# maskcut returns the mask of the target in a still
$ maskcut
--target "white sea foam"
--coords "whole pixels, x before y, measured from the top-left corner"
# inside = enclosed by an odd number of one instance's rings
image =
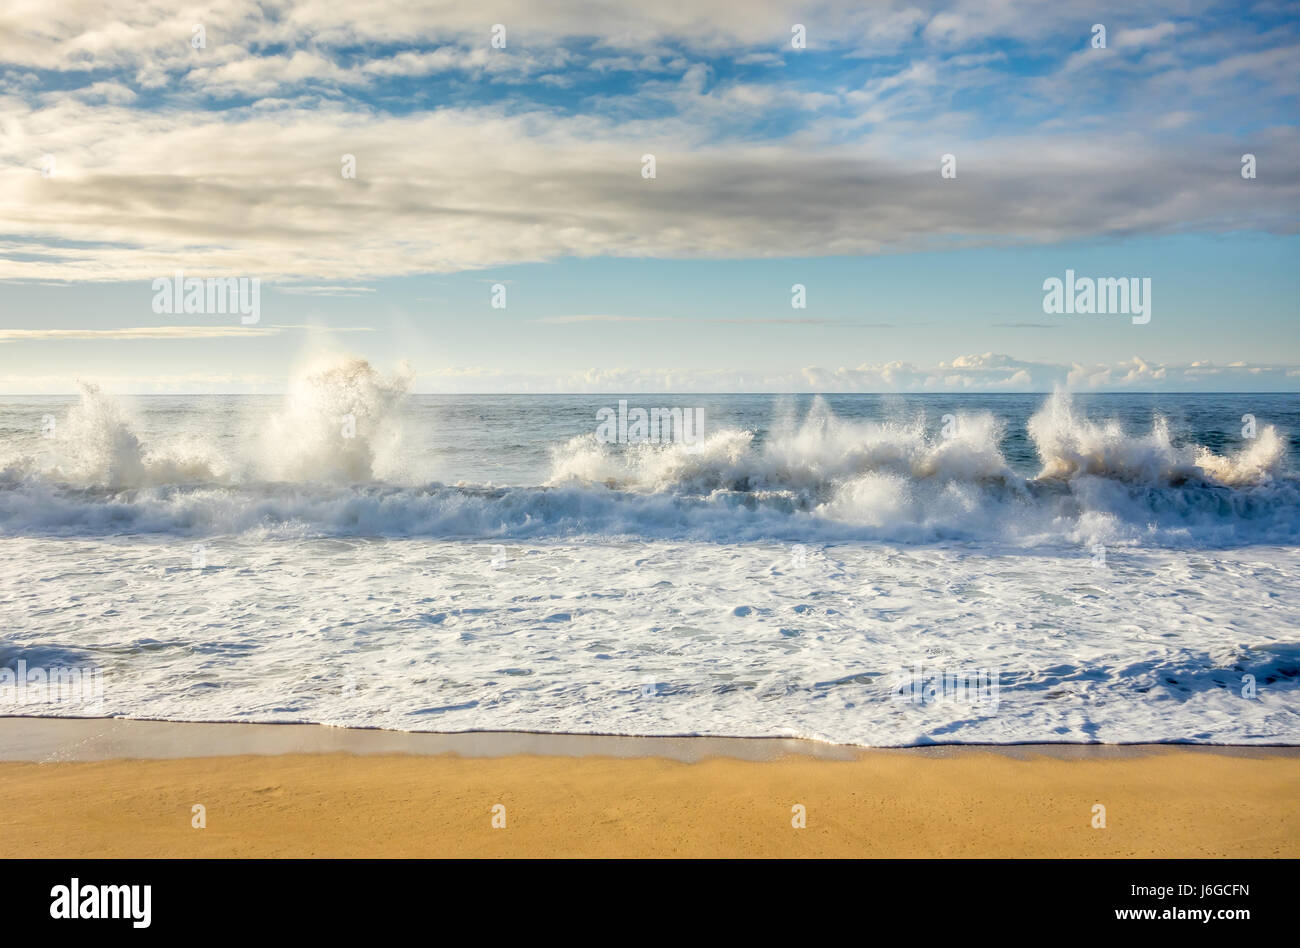
[[[715,432],[693,444],[641,444],[623,448],[583,434],[556,450],[550,484],[578,483],[597,484],[640,491],[791,490],[818,493],[862,475],[888,472],[914,479],[1004,480],[1011,474],[997,446],[1002,426],[989,413],[954,415],[954,432],[949,438],[937,431],[928,434],[924,417],[910,422],[847,422],[837,418],[823,399],[817,398],[803,423],[791,429],[780,425],[760,448],[756,445],[754,432],[728,429]]]
[[[1129,433],[1115,419],[1091,420],[1062,393],[1049,397],[1027,425],[1041,465],[1036,477],[1016,474],[1001,453],[1005,424],[987,412],[865,421],[840,419],[818,398],[804,418],[779,417],[767,432],[722,428],[691,444],[609,445],[588,433],[553,446],[550,472],[541,486],[498,488],[421,482],[412,475],[404,455],[402,409],[408,373],[386,378],[361,359],[310,367],[296,379],[282,407],[235,442],[226,458],[192,431],[174,431],[146,443],[138,421],[122,405],[89,385],[62,421],[48,457],[8,458],[0,475],[0,532],[128,532],[237,533],[249,530],[345,535],[526,537],[592,534],[709,539],[972,540],[1033,546],[1107,542],[1150,542],[1183,545],[1294,541],[1300,534],[1297,480],[1286,472],[1286,441],[1272,425],[1263,425],[1252,444],[1234,454],[1217,454],[1196,443],[1175,444],[1165,419],[1156,417],[1146,433]]]
[[[412,424],[402,372],[390,379],[358,359],[306,368],[283,403],[254,411],[238,400],[194,400],[162,406],[114,400],[90,386],[57,418],[56,437],[0,445],[0,666],[102,664],[107,714],[192,720],[306,721],[426,731],[476,728],[797,736],[880,745],[941,741],[1170,740],[1295,743],[1300,737],[1298,611],[1282,593],[1300,581],[1300,496],[1281,432],[1266,424],[1245,448],[1215,452],[1157,416],[1142,430],[1085,414],[1064,394],[1044,401],[1010,465],[1004,421],[987,412],[953,412],[950,419],[900,409],[874,421],[839,418],[820,400],[801,418],[783,404],[769,427],[721,427],[694,444],[612,446],[566,429],[553,438],[549,471],[540,448],[536,479],[513,486],[431,483],[413,461],[440,415]],[[1000,708],[891,701],[890,681],[918,663],[940,670],[984,668],[1000,676]],[[491,453],[521,443],[520,424],[505,433],[487,430],[473,450]]]
[[[1094,422],[1078,414],[1070,397],[1059,392],[1049,398],[1043,408],[1030,419],[1028,428],[1044,465],[1040,477],[1067,480],[1081,476],[1101,476],[1141,485],[1162,486],[1195,482],[1239,486],[1261,484],[1272,480],[1286,460],[1286,445],[1272,425],[1264,426],[1250,446],[1231,458],[1219,456],[1201,445],[1174,445],[1166,419],[1157,416],[1149,435],[1127,434],[1117,420]]]
[[[1083,548],[1046,555],[980,545],[815,544],[796,554],[789,544],[547,538],[504,542],[238,536],[207,541],[203,567],[193,566],[192,541],[156,535],[67,542],[25,537],[0,538],[0,665],[102,666],[106,714],[181,720],[295,721],[414,730],[504,729],[643,734],[790,735],[874,745],[944,742],[1091,741],[1300,742],[1300,606],[1280,592],[1300,584],[1300,558],[1293,547],[1195,552],[1149,549],[1112,550],[1103,567]],[[891,694],[899,673],[920,664],[931,673],[981,668],[999,677],[999,705],[906,702]]]

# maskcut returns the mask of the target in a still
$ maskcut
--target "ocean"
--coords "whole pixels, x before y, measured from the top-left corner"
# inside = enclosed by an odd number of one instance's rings
[[[108,396],[89,386],[77,396],[0,396],[0,713],[207,721],[305,722],[414,731],[514,730],[645,735],[792,736],[868,746],[1069,741],[1293,744],[1300,741],[1300,583],[1300,394],[637,395],[416,395],[357,360],[297,379],[285,396]],[[665,408],[704,419],[690,443],[609,443],[596,433],[622,410]],[[68,668],[92,672],[95,689],[65,694],[50,683]]]

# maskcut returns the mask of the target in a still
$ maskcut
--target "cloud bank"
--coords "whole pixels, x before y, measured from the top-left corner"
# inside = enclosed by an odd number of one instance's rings
[[[791,14],[778,2],[616,4],[503,2],[491,10],[432,3],[345,4],[220,2],[194,10],[135,0],[14,0],[0,17],[0,279],[144,280],[175,270],[316,282],[451,271],[570,257],[749,258],[888,253],[1184,232],[1295,232],[1300,215],[1300,141],[1295,124],[1297,24],[1267,4],[1152,3],[1137,12],[1122,4],[812,2],[799,8],[809,47],[791,49]],[[1089,25],[1111,23],[1108,48],[1089,48]],[[1260,176],[1247,182],[1238,172],[1243,152],[1258,155]],[[489,17],[509,30],[506,48],[492,48]],[[939,177],[943,154],[956,157],[957,178]],[[641,176],[646,154],[655,155],[656,177]],[[344,155],[355,158],[356,178],[343,178]],[[190,44],[196,24],[204,29],[203,49]]]
[[[514,373],[486,367],[454,366],[411,373],[413,393],[444,394],[795,393],[1043,393],[1059,388],[1079,392],[1300,392],[1300,367],[1283,365],[1221,364],[1202,362],[1180,364],[1152,362],[1137,357],[1116,363],[1063,364],[1020,360],[999,353],[965,355],[929,367],[900,361],[833,368],[812,366],[780,372],[651,368],[594,368],[583,371],[550,373]],[[229,373],[193,373],[142,377],[100,376],[93,380],[114,393],[284,393],[286,377]],[[76,388],[67,376],[37,377],[0,374],[0,393],[72,394]]]

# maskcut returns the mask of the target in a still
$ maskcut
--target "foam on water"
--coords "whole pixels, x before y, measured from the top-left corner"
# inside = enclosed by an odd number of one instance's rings
[[[124,407],[89,385],[59,426],[49,457],[9,456],[0,461],[0,532],[163,532],[224,534],[266,529],[308,534],[457,537],[620,535],[669,538],[939,541],[978,540],[1023,545],[1138,542],[1183,545],[1293,541],[1300,533],[1300,482],[1288,471],[1287,441],[1273,425],[1262,425],[1255,440],[1235,453],[1219,454],[1196,442],[1175,443],[1166,419],[1156,416],[1148,433],[1128,433],[1117,419],[1090,420],[1062,392],[1048,398],[1026,425],[1040,463],[1037,475],[1017,474],[1001,452],[1006,424],[985,411],[866,420],[841,420],[818,398],[802,420],[780,416],[767,432],[723,426],[692,443],[608,445],[589,432],[553,444],[550,471],[536,486],[449,485],[421,480],[406,459],[402,408],[409,372],[386,379],[361,359],[310,368],[296,379],[282,408],[226,456],[185,430],[147,444]]]
[[[190,546],[153,536],[58,542],[27,538],[0,539],[9,566],[0,577],[0,664],[97,664],[105,677],[104,714],[179,720],[301,722],[416,730],[504,729],[639,734],[783,735],[880,746],[938,742],[1159,741],[1294,743],[1300,740],[1300,606],[1282,593],[1300,583],[1300,561],[1291,550],[1257,548],[1206,555],[1162,550],[1112,551],[1101,568],[1086,550],[1045,556],[970,547],[827,544],[799,552],[783,544],[630,540],[528,541],[497,545],[447,540],[239,537],[211,541],[203,568],[192,567]],[[920,667],[922,677],[981,668],[999,679],[997,707],[957,700],[900,701],[895,692],[899,673]],[[80,713],[48,705],[20,713]],[[1248,674],[1258,694],[1242,696]]]
[[[644,491],[706,492],[716,490],[793,490],[817,494],[864,474],[889,473],[913,479],[1005,481],[1011,474],[997,447],[1002,426],[989,413],[954,415],[951,435],[927,434],[924,417],[909,422],[854,423],[838,420],[823,399],[816,399],[805,420],[795,430],[778,431],[759,448],[755,446],[755,432],[723,429],[695,443],[612,445],[599,442],[593,434],[579,436],[557,451],[550,484],[575,482]]]
[[[936,741],[1153,740],[1293,743],[1300,738],[1300,613],[1288,594],[1300,577],[1300,493],[1283,430],[1263,423],[1252,441],[1215,450],[1156,412],[1145,426],[1085,412],[1068,394],[1054,394],[1014,426],[993,411],[897,407],[870,418],[840,416],[819,398],[801,415],[780,401],[769,424],[718,424],[693,444],[610,445],[595,439],[585,409],[567,431],[557,429],[535,479],[510,485],[432,480],[407,400],[407,372],[387,378],[359,359],[308,367],[279,406],[259,414],[237,399],[201,399],[132,408],[89,385],[58,417],[52,440],[25,434],[0,405],[0,465],[0,665],[95,663],[105,669],[107,714],[187,720],[303,721],[422,730],[507,729],[802,736],[882,746]],[[890,682],[918,663],[941,670],[980,667],[1000,676],[1001,707],[894,701]],[[481,455],[517,451],[552,407],[540,400],[516,426],[486,424],[471,449]],[[452,460],[476,457],[453,439],[442,446]],[[23,424],[33,427],[43,409],[26,406]],[[1242,696],[1249,675],[1259,694]],[[56,707],[21,713],[78,713]]]

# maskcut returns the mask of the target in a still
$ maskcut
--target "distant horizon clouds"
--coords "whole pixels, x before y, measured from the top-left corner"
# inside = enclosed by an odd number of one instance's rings
[[[1289,392],[1300,388],[1300,366],[1233,363],[1154,364],[1137,358],[1111,364],[1058,364],[1025,362],[996,352],[959,357],[926,367],[902,362],[835,367],[808,366],[792,372],[768,373],[738,370],[633,369],[617,368],[555,373],[515,373],[478,366],[461,366],[426,372],[408,365],[411,394],[722,394],[729,393],[766,394],[879,394],[968,393],[1049,394],[1057,390],[1081,393],[1118,392]],[[185,394],[285,394],[286,379],[274,376],[255,377],[191,374],[145,377],[101,376],[98,381],[110,394],[146,394],[157,391]],[[0,375],[0,394],[75,394],[78,386],[66,376],[39,377]],[[111,332],[107,339],[165,338],[139,329]],[[195,338],[208,339],[235,334],[238,329],[196,333]],[[266,333],[304,327],[266,327]],[[10,338],[0,330],[0,347]],[[203,327],[177,327],[195,332]]]

